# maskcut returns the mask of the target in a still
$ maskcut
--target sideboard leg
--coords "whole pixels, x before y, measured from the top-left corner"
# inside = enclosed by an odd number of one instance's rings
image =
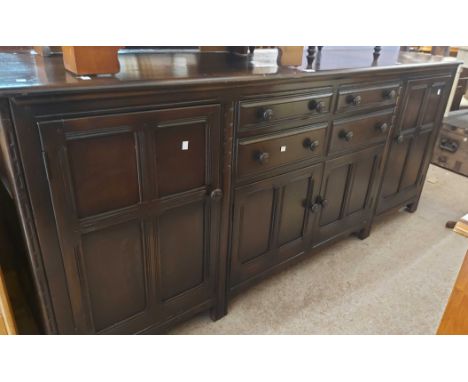
[[[370,234],[371,230],[371,226],[369,225],[368,225],[356,233],[356,236],[361,240],[363,240],[367,238]]]
[[[219,304],[210,309],[210,318],[214,321],[216,321],[222,318],[227,315],[227,304]]]
[[[420,200],[418,200],[411,203],[407,204],[406,209],[407,212],[414,213],[417,209],[419,201]]]

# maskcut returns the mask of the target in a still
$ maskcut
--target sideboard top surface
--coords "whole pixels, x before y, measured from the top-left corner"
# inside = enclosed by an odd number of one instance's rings
[[[457,65],[462,63],[453,58],[408,52],[400,52],[396,49],[383,49],[377,62],[373,62],[372,49],[339,49],[335,47],[325,47],[314,63],[314,71],[305,71],[300,68],[284,67],[252,61],[249,57],[238,56],[225,53],[200,53],[196,52],[178,53],[134,53],[119,54],[121,69],[116,75],[104,75],[93,77],[80,77],[66,71],[61,56],[44,57],[27,53],[0,53],[0,96],[49,93],[80,92],[126,88],[136,88],[187,85],[219,84],[230,85],[253,81],[320,78],[324,76],[338,76],[345,73],[382,72]]]

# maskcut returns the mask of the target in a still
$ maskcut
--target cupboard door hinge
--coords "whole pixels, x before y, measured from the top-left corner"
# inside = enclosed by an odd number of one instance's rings
[[[49,157],[46,151],[42,151],[42,154],[44,166],[46,174],[46,177],[49,183],[51,182],[51,178],[50,165]]]

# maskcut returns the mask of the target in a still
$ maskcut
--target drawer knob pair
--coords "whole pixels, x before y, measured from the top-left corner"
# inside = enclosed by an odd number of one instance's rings
[[[362,97],[358,95],[349,95],[347,98],[347,103],[351,105],[356,106],[360,105],[362,100]]]
[[[268,152],[261,152],[259,151],[255,153],[255,159],[258,163],[263,164],[268,163],[270,158],[270,156]]]
[[[314,212],[320,207],[324,208],[328,206],[328,200],[323,198],[320,196],[319,195],[316,199],[315,204],[312,204],[316,206],[317,206],[315,210],[312,211]]]
[[[392,89],[388,89],[384,91],[383,94],[384,99],[392,100],[395,99],[397,92],[396,94],[396,90]]]
[[[313,151],[319,146],[320,142],[317,140],[312,140],[308,138],[304,140],[304,147],[309,149],[309,150]]]
[[[308,106],[310,110],[314,110],[319,113],[323,112],[325,109],[325,102],[321,101],[311,100]]]
[[[259,118],[263,120],[264,121],[270,121],[273,117],[274,113],[272,109],[268,108],[266,109],[260,109],[258,113]]]
[[[322,199],[319,195],[316,200],[315,203],[310,203],[309,206],[309,210],[313,213],[317,213],[320,208],[324,208],[328,205],[328,201],[326,199]]]
[[[342,130],[339,133],[339,138],[340,138],[348,142],[351,141],[354,135],[354,133],[352,131]]]

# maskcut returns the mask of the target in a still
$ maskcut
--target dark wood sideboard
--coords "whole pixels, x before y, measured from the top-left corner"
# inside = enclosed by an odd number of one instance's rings
[[[59,57],[0,54],[0,144],[2,155],[2,179],[16,205],[21,223],[45,333],[157,333],[201,311],[209,310],[214,320],[226,315],[229,297],[271,273],[353,232],[362,240],[369,235],[374,218],[386,212],[404,207],[415,212],[458,63],[457,60],[402,52],[396,57],[387,57],[384,49],[377,63],[365,54],[323,50],[314,72],[253,65],[248,58],[216,53],[129,54],[120,56],[121,72],[114,76],[81,80],[65,71]]]

